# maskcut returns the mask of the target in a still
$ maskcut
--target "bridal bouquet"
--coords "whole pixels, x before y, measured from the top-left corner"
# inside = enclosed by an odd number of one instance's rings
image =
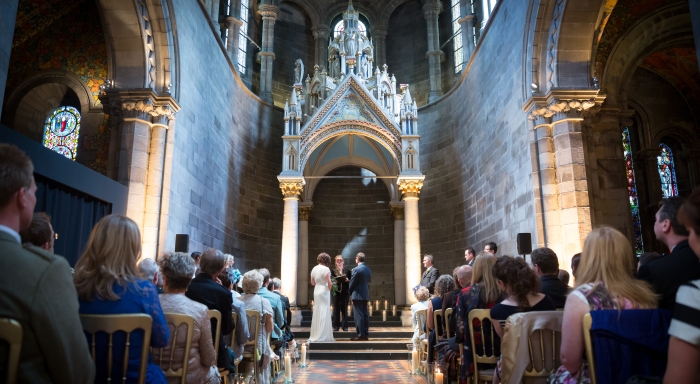
[[[332,283],[331,295],[332,294],[334,296],[341,291],[335,277],[333,277],[332,279],[331,277]]]

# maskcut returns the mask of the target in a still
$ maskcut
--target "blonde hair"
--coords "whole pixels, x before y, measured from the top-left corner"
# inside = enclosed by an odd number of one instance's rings
[[[492,271],[492,269],[497,260],[496,256],[489,252],[480,252],[475,259],[473,266],[471,282],[472,286],[479,284],[481,289],[480,294],[480,299],[487,303],[496,302],[501,294]]]
[[[624,308],[627,300],[636,308],[657,308],[657,297],[648,283],[634,278],[632,274],[634,268],[633,251],[627,238],[620,232],[612,228],[604,226],[595,229],[590,232],[585,240],[579,267],[577,268],[576,287],[590,283],[602,283],[612,297],[618,304],[618,308]]]
[[[113,291],[114,283],[126,288],[127,283],[135,281],[139,276],[139,271],[136,263],[141,253],[141,241],[138,227],[134,221],[124,216],[118,215],[108,215],[100,220],[93,229],[88,240],[85,251],[75,266],[74,281],[79,298],[83,300],[91,301],[96,298],[104,300],[119,300],[120,296]]]

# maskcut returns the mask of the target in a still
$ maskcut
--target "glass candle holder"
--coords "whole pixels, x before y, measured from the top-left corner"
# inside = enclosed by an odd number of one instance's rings
[[[287,350],[284,355],[284,383],[292,383],[294,382],[292,378],[292,369],[293,365],[292,360],[292,356],[291,351]]]
[[[307,368],[309,365],[309,348],[310,344],[306,341],[302,341],[300,344],[300,359],[299,368]]]
[[[392,316],[396,316],[396,305],[392,305]]]
[[[368,302],[368,310],[369,316],[372,316],[373,311],[373,307],[371,303],[372,302]]]
[[[375,300],[375,310],[378,311],[379,311],[379,300]]]
[[[449,384],[449,364],[442,364],[434,363],[433,366],[433,384]]]
[[[382,321],[385,322],[386,322],[387,316],[387,312],[386,310],[382,310]]]
[[[384,300],[384,310],[388,310],[388,300]]]

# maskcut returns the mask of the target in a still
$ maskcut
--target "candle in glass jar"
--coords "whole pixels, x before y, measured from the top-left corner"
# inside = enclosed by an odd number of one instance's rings
[[[442,384],[443,382],[443,374],[438,367],[435,372],[435,376],[434,381],[436,384]]]
[[[382,321],[386,321],[386,317],[387,315],[386,310],[383,310],[382,313]]]
[[[392,305],[392,316],[396,316],[396,305]]]
[[[288,352],[286,355],[285,353],[285,380],[291,382],[292,376],[292,371],[291,356]]]
[[[418,373],[419,362],[419,358],[418,351],[414,348],[412,351],[412,374],[414,374],[414,375]]]
[[[353,315],[352,314],[352,305],[348,305],[348,311],[347,309],[348,315],[349,316]]]
[[[388,310],[388,300],[384,300],[384,310]]]
[[[301,346],[301,366],[306,366],[306,345],[304,342]]]
[[[368,302],[368,311],[370,316],[372,315],[373,309],[371,302]]]

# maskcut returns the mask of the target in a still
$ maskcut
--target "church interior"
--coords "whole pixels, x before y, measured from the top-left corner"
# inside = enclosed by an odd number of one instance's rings
[[[283,282],[280,292],[289,297],[297,338],[308,338],[315,291],[309,275],[320,253],[342,256],[350,269],[357,266],[355,255],[362,251],[372,272],[370,326],[383,321],[381,341],[368,347],[323,346],[313,360],[334,360],[323,374],[295,368],[296,382],[374,382],[371,359],[404,382],[437,382],[435,375],[410,375],[411,305],[417,302],[414,288],[421,284],[424,254],[434,257],[434,267],[447,274],[464,263],[464,250],[471,246],[479,254],[487,243],[496,243],[500,255],[523,256],[530,263],[530,250],[547,246],[557,254],[559,268],[572,273],[572,257],[582,252],[587,236],[597,228],[610,227],[625,235],[635,255],[671,252],[655,233],[660,200],[688,196],[700,183],[700,2],[694,0],[74,0],[2,0],[0,8],[0,141],[18,146],[33,160],[37,192],[36,211],[49,212],[56,235],[54,250],[74,268],[96,223],[108,214],[122,214],[135,222],[141,234],[141,257],[157,260],[168,251],[203,252],[211,247],[233,256],[238,271],[266,268]],[[275,382],[288,382],[281,372]],[[338,368],[350,372],[336,378]]]

